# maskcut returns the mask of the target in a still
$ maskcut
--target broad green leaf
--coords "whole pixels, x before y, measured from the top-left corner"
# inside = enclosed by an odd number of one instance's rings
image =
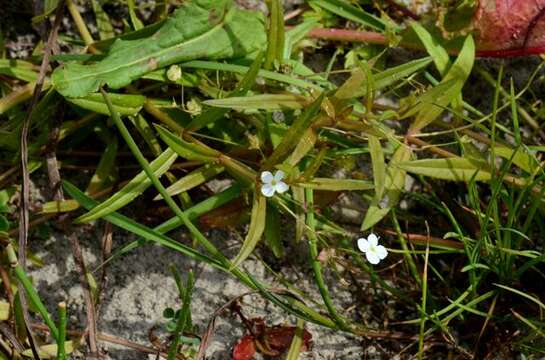
[[[134,116],[140,111],[146,100],[145,96],[129,94],[121,94],[109,93],[115,111],[116,111],[121,115]],[[99,93],[91,94],[84,97],[74,98],[67,98],[68,101],[82,108],[104,115],[110,115],[109,111],[100,92]]]
[[[263,196],[256,190],[254,194],[249,230],[242,246],[232,263],[231,268],[236,268],[251,254],[262,236],[265,228],[267,203],[266,198]]]
[[[350,4],[350,2],[342,0],[311,0],[310,2],[339,16],[344,18],[367,26],[379,31],[382,31],[386,29],[386,25],[383,20],[365,11],[360,8]]]
[[[396,67],[390,68],[379,73],[373,75],[374,89],[372,90],[380,90],[397,82],[413,74],[429,65],[433,60],[429,57],[420,59],[414,60]],[[366,77],[364,71],[358,67],[352,71],[352,74],[348,80],[339,87],[334,96],[339,99],[348,99],[366,96],[367,92],[367,87],[365,83]]]
[[[391,209],[397,205],[401,193],[405,184],[406,172],[398,167],[397,164],[407,161],[411,155],[410,149],[402,144],[395,152],[388,165],[384,187],[384,195],[379,197],[376,194],[367,211],[361,227],[361,230],[365,231],[373,226],[381,220],[389,213]]]
[[[189,160],[210,161],[215,161],[219,157],[220,153],[198,142],[189,142],[182,139],[181,136],[178,136],[169,131],[165,128],[159,125],[154,125],[161,139],[174,151],[181,156]]]
[[[143,171],[141,171],[128,183],[124,187],[109,198],[97,206],[87,213],[79,217],[74,221],[81,223],[87,222],[101,218],[115,211],[128,204],[147,189],[151,185],[151,181]],[[167,149],[158,157],[150,163],[150,166],[156,176],[159,177],[167,171],[177,158],[177,154],[172,149]]]
[[[46,344],[48,345],[43,345],[38,348],[38,354],[41,359],[55,359],[57,355],[57,344]],[[68,354],[73,353],[74,349],[80,346],[79,341],[76,340],[72,341],[65,341],[65,353]],[[29,358],[34,358],[33,354],[31,349],[27,349],[22,352],[22,355]]]
[[[373,174],[374,184],[376,196],[382,198],[384,191],[386,175],[386,168],[381,144],[378,138],[372,135],[368,135],[369,150],[370,152],[373,170]]]
[[[231,0],[203,0],[184,2],[175,12],[151,37],[132,40],[116,40],[103,60],[89,65],[69,63],[54,70],[52,77],[53,86],[65,97],[83,97],[95,92],[103,85],[107,85],[112,89],[117,89],[129,84],[143,75],[156,69],[179,62],[202,58],[215,59],[241,57],[259,50],[264,46],[266,39],[262,15],[259,13],[240,10],[233,6]]]
[[[487,168],[486,163],[470,159],[457,157],[438,159],[427,159],[401,162],[396,165],[399,169],[416,174],[445,180],[469,182],[473,180],[478,181],[486,181],[490,180],[492,176],[491,172]]]
[[[99,34],[101,40],[104,40],[115,37],[115,32],[113,27],[108,16],[101,6],[98,0],[91,0],[91,2],[95,16],[98,30]]]
[[[277,61],[280,65],[283,60],[283,53],[285,38],[284,21],[283,8],[281,0],[268,0],[267,3],[269,10],[269,21],[267,41],[267,49],[265,59],[264,68],[270,69],[274,62]]]
[[[322,93],[311,105],[307,107],[305,111],[295,120],[286,133],[280,144],[275,149],[263,166],[264,168],[271,167],[281,162],[296,147],[298,142],[307,130],[316,119],[319,113],[324,96]]]
[[[439,72],[443,76],[446,72],[450,63],[450,58],[447,52],[429,32],[421,25],[417,22],[413,22],[411,26],[413,30],[417,35],[424,46],[426,50],[433,60]]]
[[[309,99],[303,96],[295,94],[261,94],[244,97],[232,97],[221,99],[207,100],[202,103],[210,106],[234,109],[237,110],[265,110],[269,111],[291,109],[300,109],[309,105]]]
[[[344,191],[367,190],[372,189],[374,186],[370,182],[362,180],[346,179],[320,178],[315,178],[308,182],[301,182],[293,184],[296,186],[318,190],[329,191]]]
[[[38,70],[34,64],[25,61],[12,59],[0,59],[0,74],[8,76],[21,80],[28,82],[33,82],[37,80],[38,74]]]
[[[206,165],[191,172],[177,181],[171,185],[166,189],[168,194],[172,196],[176,195],[183,192],[187,191],[195,187],[200,185],[210,179],[223,172],[224,170],[223,166],[213,165]],[[157,195],[153,200],[158,200],[162,199],[161,195]]]

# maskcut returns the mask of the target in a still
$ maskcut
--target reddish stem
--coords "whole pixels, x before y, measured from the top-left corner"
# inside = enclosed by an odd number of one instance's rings
[[[345,29],[327,28],[316,28],[311,30],[307,33],[307,37],[333,41],[362,42],[371,44],[388,45],[388,38],[381,33],[369,31],[361,31]],[[493,57],[497,58],[516,57],[534,55],[545,53],[545,45],[542,46],[518,48],[518,49],[490,50],[477,50],[476,55],[478,57]],[[411,49],[423,49],[415,44],[401,42],[400,46]]]

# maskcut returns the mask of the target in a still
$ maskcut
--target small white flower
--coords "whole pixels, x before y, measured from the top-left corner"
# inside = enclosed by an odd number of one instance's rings
[[[262,184],[261,189],[261,193],[266,197],[272,197],[276,192],[283,193],[287,191],[289,187],[286,183],[282,181],[285,176],[284,171],[279,170],[273,175],[270,171],[265,171],[261,173],[261,180]]]
[[[375,265],[377,264],[386,257],[388,253],[385,247],[377,244],[379,239],[375,234],[371,233],[367,239],[361,238],[357,240],[357,245],[360,251],[364,252],[367,259],[371,264]]]

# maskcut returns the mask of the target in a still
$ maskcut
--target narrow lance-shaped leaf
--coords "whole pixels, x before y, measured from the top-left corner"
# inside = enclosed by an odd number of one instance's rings
[[[92,177],[86,190],[86,193],[91,194],[95,193],[101,190],[105,187],[111,185],[115,178],[115,161],[117,154],[118,146],[118,142],[116,137],[111,137],[109,142],[106,147],[101,157],[98,165],[96,170]]]
[[[327,191],[344,191],[367,190],[372,189],[374,186],[370,182],[362,180],[348,179],[319,178],[315,178],[308,182],[303,182],[295,183],[294,186],[298,186],[304,188]]]
[[[447,52],[429,32],[421,25],[417,22],[413,22],[411,25],[412,29],[417,35],[420,40],[426,49],[427,53],[432,57],[436,67],[440,74],[443,76],[446,72],[450,63],[450,58]]]
[[[264,67],[269,70],[275,60],[280,64],[283,59],[283,53],[285,37],[284,23],[283,8],[281,0],[267,0],[266,2],[268,6],[270,15],[269,17],[268,43]]]
[[[404,162],[401,162],[396,165],[399,169],[416,174],[445,180],[469,182],[473,180],[478,181],[486,181],[490,180],[492,176],[491,172],[487,170],[486,163],[466,158],[456,157],[451,158],[439,159],[427,159]]]
[[[142,108],[146,99],[144,96],[131,94],[118,94],[112,93],[110,97],[114,108],[120,115],[136,115]],[[68,101],[84,109],[105,115],[110,115],[107,107],[101,95],[97,93],[95,94],[91,94],[84,97],[74,98],[67,98]]]
[[[433,122],[444,110],[452,101],[459,102],[460,100],[459,96],[465,82],[469,76],[473,65],[475,54],[475,45],[472,37],[468,36],[465,41],[462,49],[457,59],[438,86],[447,86],[443,84],[449,84],[443,92],[436,97],[427,97],[425,93],[421,99],[427,99],[415,107],[419,110],[415,121],[411,126],[409,130],[410,134],[418,133],[421,129]],[[437,87],[430,89],[431,93]]]
[[[375,91],[380,90],[397,82],[413,74],[429,65],[433,60],[429,57],[420,59],[414,60],[396,67],[390,68],[379,73],[373,75],[374,89]],[[348,99],[366,96],[367,92],[367,88],[365,85],[366,76],[362,69],[358,67],[352,73],[351,77],[342,85],[339,88],[335,94],[335,97],[339,99]]]
[[[383,20],[351,4],[347,1],[339,0],[312,0],[311,3],[319,6],[339,16],[347,19],[370,27],[381,32],[386,29],[386,25]]]
[[[54,86],[64,97],[81,97],[97,91],[103,84],[115,89],[125,86],[149,72],[174,63],[196,59],[218,59],[244,56],[262,48],[266,41],[263,19],[259,12],[252,12],[236,9],[230,0],[203,0],[199,1],[183,2],[180,8],[150,37],[133,40],[116,40],[104,59],[94,64],[86,65],[70,63],[56,69],[52,76]]]
[[[256,95],[239,97],[230,97],[221,99],[207,100],[203,102],[204,104],[215,107],[228,108],[236,110],[265,110],[270,111],[292,109],[301,109],[309,105],[309,100],[303,96],[295,94],[260,94]]]
[[[368,135],[368,140],[373,170],[373,176],[375,188],[375,192],[377,197],[382,198],[384,191],[386,175],[386,168],[381,144],[378,138],[372,135]]]
[[[115,36],[115,32],[110,20],[107,14],[103,9],[100,4],[98,0],[92,0],[91,2],[95,16],[98,30],[99,34],[101,40],[105,40],[111,38]]]
[[[237,85],[235,89],[230,93],[228,97],[244,96],[251,88],[254,84],[260,69],[263,58],[262,52],[259,52],[248,71]],[[212,123],[223,117],[229,110],[220,108],[212,108],[206,110],[187,125],[187,131],[196,131],[210,123]]]
[[[178,180],[171,185],[166,189],[168,194],[172,196],[176,195],[183,192],[187,191],[195,187],[200,185],[206,181],[223,172],[224,170],[223,166],[213,165],[206,165],[191,172]],[[162,196],[158,195],[153,200],[160,200]]]
[[[362,230],[366,230],[373,226],[386,216],[393,207],[397,205],[402,190],[405,184],[406,172],[395,165],[410,159],[411,153],[410,149],[407,146],[401,145],[394,154],[388,166],[384,187],[384,194],[380,197],[376,194],[366,214],[361,227]]]
[[[250,224],[248,232],[243,244],[238,254],[233,261],[231,267],[234,268],[241,264],[252,252],[261,238],[265,228],[267,203],[266,198],[260,194],[257,189],[254,193]]]
[[[298,141],[316,118],[320,110],[321,105],[324,98],[322,93],[292,124],[286,133],[282,141],[275,149],[269,158],[268,158],[263,166],[265,168],[270,167],[279,163],[294,149]]]
[[[119,191],[87,213],[74,220],[81,223],[91,221],[105,216],[125,206],[146,190],[151,185],[151,181],[143,171],[137,175],[126,185]],[[155,175],[159,177],[167,171],[174,162],[178,155],[172,149],[167,149],[158,157],[154,161],[149,164]]]

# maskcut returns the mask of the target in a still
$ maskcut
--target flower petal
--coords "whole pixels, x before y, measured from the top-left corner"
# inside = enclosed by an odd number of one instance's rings
[[[270,184],[266,183],[265,184],[261,186],[261,193],[266,197],[270,197],[274,196],[275,192],[275,187]]]
[[[367,239],[371,245],[376,246],[377,246],[378,242],[378,238],[375,234],[371,233],[368,237]]]
[[[270,183],[272,182],[274,178],[271,172],[267,171],[263,171],[261,174],[261,182],[265,184]]]
[[[387,257],[388,253],[386,248],[383,246],[382,245],[378,245],[377,247],[376,245],[376,253],[381,260]]]
[[[274,180],[276,180],[278,182],[282,181],[285,177],[285,173],[281,170],[280,170],[276,171],[276,172],[274,176]]]
[[[366,257],[369,262],[370,263],[374,265],[378,264],[380,261],[380,259],[376,252],[371,251],[367,251],[369,252],[366,252]]]
[[[357,240],[357,245],[360,251],[365,253],[369,250],[370,246],[369,242],[364,238],[361,238]]]
[[[279,193],[283,193],[289,190],[289,186],[285,183],[283,181],[279,181],[275,186],[275,190]]]

